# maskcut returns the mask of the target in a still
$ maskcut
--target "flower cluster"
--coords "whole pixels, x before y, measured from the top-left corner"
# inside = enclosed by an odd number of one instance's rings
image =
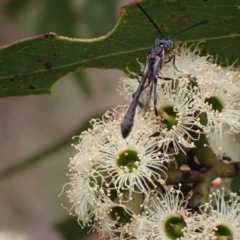
[[[217,159],[218,165],[216,165],[216,159],[209,146],[215,143],[219,144],[224,134],[235,134],[240,132],[240,97],[239,74],[230,67],[226,68],[220,67],[213,63],[210,56],[199,57],[197,47],[193,51],[183,45],[175,50],[177,68],[168,63],[162,69],[156,86],[157,96],[150,92],[154,90],[153,83],[146,83],[144,90],[140,97],[134,118],[134,123],[129,136],[123,139],[120,126],[128,109],[128,105],[120,106],[113,110],[108,112],[100,119],[91,120],[92,128],[80,134],[78,144],[74,146],[76,150],[75,156],[70,160],[69,169],[69,176],[70,180],[67,195],[72,205],[71,212],[76,215],[81,226],[90,226],[93,230],[98,232],[103,239],[134,239],[165,240],[175,239],[188,240],[240,239],[239,224],[239,217],[240,198],[232,194],[229,201],[225,201],[222,191],[210,195],[209,191],[215,180],[225,175],[227,165]],[[139,79],[121,78],[119,92],[125,96],[127,104],[129,104],[139,84]],[[218,171],[212,170],[211,174],[203,174],[214,165]],[[180,168],[186,164],[189,170],[184,171]],[[203,152],[203,147],[208,146],[205,156]],[[228,172],[233,170],[229,164]],[[199,179],[203,186],[197,184]],[[177,189],[175,185],[181,182]],[[171,81],[164,81],[167,77]],[[196,196],[201,196],[200,200]]]
[[[79,144],[75,146],[77,153],[70,161],[70,171],[69,175],[70,179],[70,188],[67,192],[68,197],[73,204],[74,211],[83,226],[90,224],[94,215],[97,222],[102,221],[106,224],[106,219],[101,219],[106,215],[102,212],[110,212],[114,209],[124,208],[123,203],[131,201],[134,194],[143,194],[146,196],[151,192],[152,188],[157,188],[159,184],[163,184],[166,178],[166,164],[171,160],[168,155],[161,152],[159,146],[157,139],[152,135],[159,130],[159,122],[151,115],[136,115],[134,128],[130,139],[123,139],[120,132],[120,125],[125,110],[124,106],[116,109],[112,112],[108,112],[104,115],[102,120],[94,119],[91,122],[93,128],[81,134]]]
[[[170,63],[166,64],[161,71],[157,87],[157,92],[158,96],[157,103],[157,108],[167,131],[161,131],[160,138],[165,139],[169,139],[173,144],[176,150],[187,148],[194,147],[194,141],[197,136],[190,133],[198,129],[203,133],[210,135],[213,142],[221,140],[223,132],[234,133],[240,133],[240,77],[238,71],[231,70],[232,66],[224,68],[212,63],[211,56],[199,57],[197,47],[192,52],[190,47],[182,46],[176,48],[175,52],[177,69],[173,67]],[[138,82],[137,78],[133,79],[121,78],[119,90],[128,100],[136,90]],[[151,96],[150,109],[153,105],[153,93]],[[144,94],[142,94],[142,104],[145,104]],[[174,81],[165,81],[166,76],[169,79],[174,79]]]

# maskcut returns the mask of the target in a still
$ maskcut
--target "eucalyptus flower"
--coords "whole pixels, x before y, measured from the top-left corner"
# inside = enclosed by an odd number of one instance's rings
[[[173,48],[173,53],[175,56],[175,68],[172,63],[165,64],[161,71],[161,76],[170,78],[175,79],[181,79],[185,77],[193,77],[197,78],[200,74],[210,66],[212,66],[212,59],[213,59],[210,55],[204,56],[200,56],[199,53],[200,53],[199,46],[202,42],[199,42],[194,48],[194,44],[190,46],[186,46],[186,44],[181,44],[175,45],[174,50]]]
[[[70,159],[69,170],[69,174],[70,181],[67,185],[71,188],[66,192],[69,199],[72,204],[72,209],[74,209],[74,214],[78,216],[80,223],[84,226],[90,222],[93,216],[93,212],[101,200],[105,195],[105,189],[103,185],[103,177],[97,166],[99,159],[94,153],[95,146],[90,144],[98,140],[96,135],[89,131],[85,131],[87,132],[82,132],[79,138],[80,139],[80,143],[74,146],[77,152],[74,157]]]
[[[157,240],[170,240],[174,239],[183,240],[193,240],[200,239],[201,235],[200,230],[202,226],[201,220],[201,216],[196,213],[192,213],[192,211],[187,207],[188,202],[184,198],[183,193],[179,190],[175,190],[171,188],[164,193],[157,196],[152,196],[149,203],[146,208],[145,211],[148,216],[148,218],[151,222],[151,232],[146,239]],[[148,225],[141,230],[143,233],[149,232],[149,227]]]
[[[205,224],[203,235],[207,240],[224,239],[228,240],[229,239],[240,239],[240,197],[233,193],[228,196],[228,200],[225,199],[227,198],[224,194],[224,190],[220,191],[213,192],[210,196],[210,202],[205,204],[205,212],[202,214],[204,218],[203,221]]]
[[[139,227],[140,216],[137,215],[132,211],[126,205],[112,202],[104,202],[95,208],[95,221],[93,226],[95,230],[99,233],[100,237],[104,239],[114,239],[119,240],[132,239],[136,237],[136,231]]]
[[[222,139],[225,134],[231,137],[240,132],[240,88],[238,72],[234,71],[232,66],[226,68],[217,66],[209,55],[204,57],[199,55],[198,44],[195,48],[178,45],[173,51],[176,57],[176,62],[165,64],[159,73],[159,78],[157,82],[146,82],[136,107],[134,122],[130,135],[126,138],[122,137],[120,127],[127,109],[139,85],[140,75],[130,72],[135,78],[122,78],[118,90],[125,98],[126,104],[104,114],[102,119],[91,119],[92,128],[79,135],[79,143],[75,145],[76,153],[70,161],[70,181],[67,185],[71,188],[66,192],[72,204],[71,211],[77,216],[81,225],[91,226],[92,230],[98,231],[102,239],[171,240],[187,240],[240,239],[239,197],[232,194],[227,202],[221,192],[211,194],[211,201],[194,210],[191,206],[207,199],[211,186],[217,187],[221,186],[225,167],[222,163],[218,163],[215,154],[223,154],[221,144],[227,146]],[[185,190],[192,187],[192,194],[183,193],[179,190],[169,188],[166,184],[174,184],[185,177],[190,179],[183,180]],[[154,98],[153,90],[157,92],[157,102]],[[212,171],[214,179],[206,175]],[[144,65],[139,62],[141,71]],[[211,168],[214,164],[216,171]],[[188,167],[185,171],[184,164]],[[176,156],[176,162],[173,161]]]
[[[131,192],[138,191],[147,194],[151,188],[155,186],[155,182],[161,183],[163,184],[166,176],[165,174],[166,168],[164,164],[165,162],[169,161],[168,156],[160,151],[157,144],[156,138],[151,136],[159,130],[159,126],[152,115],[148,114],[144,116],[140,114],[136,114],[133,128],[131,134],[127,139],[123,139],[119,127],[123,117],[116,119],[108,119],[100,124],[102,128],[102,133],[101,135],[103,143],[98,143],[96,149],[98,157],[102,160],[98,162],[98,166],[102,171],[107,173],[107,176],[109,188],[116,190],[118,194],[121,194],[123,190],[127,190]],[[93,128],[94,130],[95,125],[94,123]]]
[[[198,44],[194,49],[193,46],[187,47],[184,45],[179,45],[175,47],[174,53],[176,58],[174,65],[170,63],[165,64],[159,73],[159,78],[157,84],[157,96],[158,94],[157,105],[158,113],[163,119],[163,121],[166,125],[166,131],[161,131],[163,133],[162,139],[169,139],[173,144],[176,152],[179,149],[185,152],[185,149],[194,147],[194,142],[197,138],[196,134],[194,135],[190,133],[193,132],[199,134],[198,130],[206,134],[214,133],[213,141],[217,141],[221,139],[223,130],[234,134],[240,132],[240,77],[238,72],[233,70],[233,66],[225,68],[217,65],[213,62],[213,58],[210,55],[203,57],[199,55]],[[132,96],[137,88],[139,81],[135,76],[135,79],[121,79],[121,93],[130,101]],[[140,103],[147,102],[148,94],[151,90],[151,86],[148,86],[142,94],[140,98]],[[150,96],[150,109],[153,108],[153,93]],[[142,63],[139,67],[142,68]],[[165,80],[167,77],[169,80]]]
[[[196,128],[200,126],[199,120],[196,118],[195,113],[197,110],[195,102],[192,98],[192,95],[188,88],[188,81],[175,81],[171,82],[166,82],[165,84],[159,85],[158,89],[159,99],[158,97],[157,107],[159,115],[160,115],[165,127],[161,131],[159,139],[164,141],[163,145],[167,147],[172,143],[176,153],[180,149],[184,152],[186,148],[191,148],[195,147],[194,143],[198,138],[200,131]],[[194,135],[191,133],[195,133]]]
[[[226,130],[232,133],[239,133],[240,129],[240,85],[239,83],[240,79],[239,72],[234,70],[233,65],[225,68],[217,65],[213,62],[213,58],[209,55],[204,57],[199,55],[198,44],[194,49],[192,45],[188,48],[184,45],[175,47],[176,62],[177,70],[169,64],[165,65],[161,72],[164,77],[169,77],[173,79],[179,79],[179,81],[186,81],[187,78],[192,81],[189,85],[192,100],[198,105],[197,107],[200,112],[207,116],[201,118],[203,131],[208,134],[212,132],[215,136],[214,140],[220,140],[222,136],[222,132]]]
[[[199,110],[205,115],[202,119],[203,127],[205,133],[209,133],[212,132],[215,136],[215,140],[220,140],[222,137],[222,132],[227,131],[230,133],[240,133],[240,87],[239,82],[240,78],[238,72],[232,71],[228,68],[229,69],[224,69],[218,66],[213,66],[207,69],[198,80],[197,93],[194,97],[194,99],[199,106]]]
[[[112,112],[107,112],[102,119],[95,119],[91,120],[92,128],[82,133],[79,138],[79,144],[75,145],[76,153],[74,158],[70,159],[70,181],[68,184],[70,188],[67,193],[75,213],[84,226],[89,223],[94,215],[95,208],[106,198],[113,200],[116,198],[122,198],[123,194],[127,191],[129,192],[129,199],[124,199],[125,202],[131,200],[133,192],[139,192],[147,195],[152,189],[165,182],[167,168],[165,164],[169,159],[167,154],[160,151],[156,137],[151,136],[159,130],[159,125],[150,114],[144,116],[137,113],[135,117],[135,122],[130,136],[126,139],[121,138],[120,125],[124,114],[125,108],[120,107]]]

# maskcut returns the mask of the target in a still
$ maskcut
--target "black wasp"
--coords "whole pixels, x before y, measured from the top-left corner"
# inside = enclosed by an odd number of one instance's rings
[[[162,38],[155,39],[155,44],[148,53],[145,65],[143,71],[141,75],[141,79],[139,79],[139,85],[136,92],[133,95],[133,99],[130,105],[121,125],[121,132],[124,139],[130,134],[133,124],[137,105],[142,107],[147,108],[153,91],[154,110],[156,115],[159,115],[156,107],[157,101],[157,82],[159,77],[159,73],[162,68],[164,64],[169,62],[172,60],[175,67],[175,55],[170,56],[165,62],[165,57],[173,47],[173,43],[171,37],[190,29],[205,23],[209,21],[203,21],[191,26],[184,29],[172,35],[167,38],[165,38],[160,30],[152,19],[144,9],[138,4],[136,4],[147,17],[157,30]],[[139,100],[140,96],[147,87],[151,88],[150,89],[149,94],[151,95],[146,98],[148,101],[145,103],[141,103]],[[167,80],[173,80],[170,78],[161,78]],[[139,78],[139,76],[136,77]]]

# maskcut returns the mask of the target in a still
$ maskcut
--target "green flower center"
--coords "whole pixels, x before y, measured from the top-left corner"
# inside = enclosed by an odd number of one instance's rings
[[[206,98],[204,102],[209,104],[209,105],[213,107],[211,108],[215,111],[222,112],[222,111],[224,107],[220,100],[216,97],[214,96],[212,97]]]
[[[206,98],[204,102],[211,106],[213,110],[220,113],[220,111],[221,113],[224,107],[220,100],[219,99],[219,98],[213,96],[213,97]],[[205,126],[207,125],[208,121],[206,114],[207,113],[202,113],[200,116],[200,123]]]
[[[110,217],[115,221],[122,225],[127,225],[125,224],[131,223],[131,215],[127,212],[126,211],[124,208],[117,206],[115,207],[113,207],[111,213],[110,212]]]
[[[117,164],[119,167],[125,169],[123,170],[130,173],[137,169],[140,162],[140,160],[138,156],[138,152],[134,150],[127,149],[120,153],[118,158],[117,160]]]
[[[217,228],[218,230],[215,232],[216,240],[224,240],[233,239],[233,236],[231,230],[229,229],[230,228],[224,225],[218,225]]]
[[[166,125],[169,131],[170,130],[171,130],[174,125],[175,127],[178,123],[177,117],[177,113],[174,111],[173,106],[167,106],[163,108],[162,107],[162,112],[160,114],[163,119],[163,121]]]
[[[172,216],[168,218],[169,219],[165,222],[164,229],[166,234],[169,239],[175,240],[181,238],[179,237],[183,237],[183,232],[182,230],[187,226],[182,217],[180,216]]]

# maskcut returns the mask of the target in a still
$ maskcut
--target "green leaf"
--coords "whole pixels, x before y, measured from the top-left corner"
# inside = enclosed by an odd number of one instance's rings
[[[138,58],[143,63],[149,49],[153,46],[155,39],[159,37],[159,33],[135,4],[133,4],[121,9],[121,16],[114,29],[105,36],[98,38],[86,40],[84,39],[75,39],[58,36],[52,33],[36,36],[2,48],[0,50],[0,97],[22,95],[50,93],[52,85],[61,77],[80,68],[99,68],[106,69],[115,68],[126,72],[126,67],[133,71],[139,72],[139,66],[135,59]],[[180,1],[176,0],[149,0],[141,3],[142,7],[148,12],[162,31],[165,36],[169,36],[187,27],[207,19],[208,23],[189,30],[174,37],[173,42],[190,43],[197,43],[204,40],[205,42],[200,45],[204,53],[208,53],[212,55],[218,55],[218,62],[222,62],[227,59],[230,65],[234,62],[239,55],[240,51],[239,45],[240,37],[238,22],[240,22],[240,7],[237,0],[204,0],[200,1],[184,0]]]

